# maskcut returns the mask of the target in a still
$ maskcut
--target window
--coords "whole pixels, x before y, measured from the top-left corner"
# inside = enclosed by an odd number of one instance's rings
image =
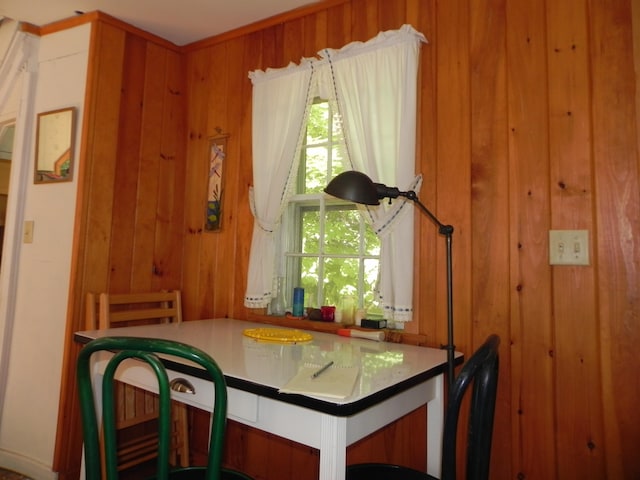
[[[323,189],[334,176],[344,171],[345,146],[339,119],[329,102],[317,99],[311,107],[294,191],[289,201],[283,221],[283,240],[287,283],[290,287],[299,286],[305,288],[305,306],[340,305],[345,297],[355,297],[358,306],[370,306],[374,300],[374,289],[378,276],[380,245],[378,238],[359,212],[355,204],[333,198],[323,193]]]
[[[249,192],[251,210],[255,219],[250,252],[244,305],[249,308],[263,308],[269,305],[276,292],[284,292],[288,298],[293,286],[303,286],[308,289],[307,303],[311,305],[339,303],[338,295],[354,292],[368,311],[372,305],[367,303],[375,288],[376,306],[398,328],[412,319],[413,276],[406,273],[413,270],[413,206],[405,200],[367,209],[366,219],[372,221],[379,234],[380,248],[369,241],[377,241],[366,229],[348,228],[347,221],[337,216],[354,208],[324,198],[321,192],[328,179],[342,168],[340,161],[343,157],[335,120],[328,109],[324,116],[326,136],[317,135],[313,115],[304,146],[304,175],[291,201],[291,197],[300,157],[300,125],[306,126],[309,94],[319,91],[340,100],[342,118],[348,127],[349,167],[362,172],[379,181],[407,190],[419,191],[422,176],[415,174],[417,75],[420,45],[425,37],[408,24],[398,30],[383,32],[365,43],[355,42],[339,50],[323,49],[319,58],[306,59],[298,65],[250,72],[253,88],[252,110],[253,120],[253,186]],[[331,236],[340,243],[339,254],[331,250]],[[305,221],[312,222],[316,214],[316,228],[305,230]],[[346,245],[359,247],[356,255],[343,250]],[[283,277],[287,277],[283,289],[273,290]],[[343,236],[358,231],[357,242]],[[356,265],[357,273],[351,274],[349,259]],[[376,269],[370,266],[377,260],[379,275],[373,273]],[[315,242],[317,251],[311,252]]]

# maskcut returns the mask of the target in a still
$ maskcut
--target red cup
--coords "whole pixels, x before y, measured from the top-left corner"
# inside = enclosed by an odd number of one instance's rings
[[[329,322],[333,322],[335,317],[335,306],[322,306],[320,310],[321,310],[321,315],[322,321]]]

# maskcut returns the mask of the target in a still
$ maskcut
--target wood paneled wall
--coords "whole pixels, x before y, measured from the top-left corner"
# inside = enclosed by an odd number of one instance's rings
[[[455,324],[457,349],[469,354],[493,331],[501,336],[501,369],[491,479],[640,479],[640,461],[635,451],[640,441],[639,381],[640,309],[640,179],[637,69],[640,63],[640,6],[634,0],[342,0],[336,1],[185,47],[178,56],[171,48],[157,48],[117,32],[100,31],[104,47],[91,84],[98,116],[85,129],[87,169],[95,169],[82,191],[76,277],[77,293],[106,287],[140,289],[181,284],[186,319],[222,316],[249,318],[243,302],[252,229],[247,193],[252,181],[250,70],[285,66],[326,47],[336,48],[409,23],[426,35],[430,44],[422,46],[416,170],[425,175],[420,199],[444,221],[454,225]],[[444,243],[429,220],[417,214],[417,259],[415,273],[415,321],[408,325],[408,331],[425,335],[433,346],[446,341],[445,270]],[[204,233],[208,138],[220,132],[229,134],[221,232]],[[591,265],[586,267],[548,266],[548,231],[552,229],[589,229]],[[148,157],[152,167],[141,170],[135,159]],[[165,276],[149,273],[151,259],[156,266]],[[134,99],[117,103],[121,90]],[[159,226],[163,221],[171,237],[170,241]],[[180,102],[184,105],[184,125],[180,115]],[[182,231],[173,228],[184,219]]]
[[[81,149],[79,157],[79,183],[67,321],[65,353],[54,467],[61,479],[77,479],[80,471],[81,436],[75,379],[75,361],[79,347],[73,342],[73,332],[85,329],[84,303],[87,292],[140,292],[181,287],[185,188],[185,115],[183,63],[181,53],[170,44],[133,33],[122,23],[100,13],[72,19],[73,24],[83,20],[93,22]]]
[[[501,335],[501,375],[492,468],[492,479],[640,478],[640,462],[632,451],[640,440],[640,415],[633,401],[640,393],[638,377],[640,334],[640,202],[634,38],[638,39],[637,6],[630,1],[566,0],[539,2],[520,0],[350,0],[253,31],[195,44],[187,54],[189,137],[187,152],[188,177],[187,200],[188,232],[197,232],[201,224],[207,138],[219,128],[230,134],[223,231],[217,234],[190,234],[185,251],[184,286],[190,318],[226,315],[244,318],[243,298],[252,224],[246,195],[251,180],[251,85],[246,73],[252,70],[286,66],[325,47],[338,47],[408,23],[424,33],[430,42],[422,48],[417,169],[426,177],[420,198],[443,220],[454,225],[455,323],[457,348],[469,354],[491,331]],[[419,217],[415,302],[416,319],[408,329],[426,335],[434,346],[446,341],[446,324],[444,243],[429,220]],[[549,229],[589,229],[591,265],[587,267],[549,266],[548,237]]]

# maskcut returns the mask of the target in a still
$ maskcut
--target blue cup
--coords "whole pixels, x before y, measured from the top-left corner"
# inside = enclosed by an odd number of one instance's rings
[[[304,314],[304,289],[300,287],[295,287],[293,291],[293,304],[292,315],[296,317],[302,317]]]

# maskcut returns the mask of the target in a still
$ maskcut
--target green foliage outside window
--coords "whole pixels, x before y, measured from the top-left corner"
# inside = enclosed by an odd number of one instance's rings
[[[293,286],[302,286],[305,290],[306,306],[334,305],[339,306],[344,295],[357,297],[359,306],[370,306],[374,300],[373,295],[378,270],[380,243],[370,226],[365,222],[354,204],[330,198],[322,193],[329,180],[346,169],[343,160],[346,155],[339,119],[332,112],[328,102],[319,102],[312,105],[307,126],[306,139],[302,151],[296,191],[290,209],[292,217],[291,239],[288,243],[290,247],[286,254],[289,283]]]

